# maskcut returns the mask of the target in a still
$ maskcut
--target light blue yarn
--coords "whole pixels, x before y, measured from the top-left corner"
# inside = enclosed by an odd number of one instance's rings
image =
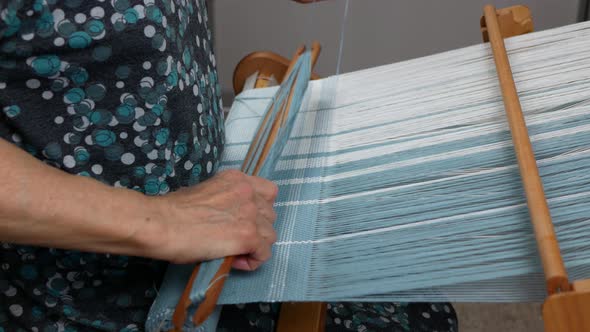
[[[219,304],[285,301],[461,301],[509,302],[541,301],[546,297],[545,285],[508,129],[504,117],[487,116],[484,120],[470,115],[476,110],[487,109],[493,115],[501,115],[501,101],[491,57],[480,44],[480,52],[456,51],[385,69],[395,73],[395,87],[380,85],[379,95],[356,93],[358,76],[311,82],[300,112],[288,127],[292,130],[269,177],[281,185],[276,207],[278,217],[276,227],[280,243],[273,247],[273,258],[254,273],[232,271],[220,299]],[[567,71],[590,73],[590,22],[559,30],[559,39],[554,32],[544,32],[507,43],[528,125],[565,263],[571,280],[588,278],[590,273],[590,142],[590,81],[582,74],[570,81]],[[227,122],[228,140],[222,163],[223,168],[239,168],[266,108],[283,93],[278,87],[245,92],[237,97]],[[456,70],[445,85],[444,98],[459,100],[449,108],[427,108],[439,98],[441,79],[431,81],[429,75],[453,66]],[[403,132],[407,122],[417,127],[430,125],[434,118],[441,123],[436,130],[418,128],[409,135],[394,135],[386,140],[373,133],[393,124]],[[383,121],[369,121],[374,108],[403,110],[408,105],[417,113],[402,120],[382,112]],[[425,157],[431,157],[412,164],[345,177],[346,172],[359,172],[396,163],[412,162]],[[348,144],[340,138],[353,133],[370,135],[366,144]],[[347,153],[358,155],[372,148],[383,148],[383,154],[355,159],[338,159]],[[181,289],[185,284],[171,277],[156,302],[162,302],[168,289]],[[401,151],[398,146],[426,138],[438,141]],[[551,53],[551,49],[566,49],[577,58],[568,62]],[[349,113],[359,112],[358,123],[339,122],[344,108]],[[533,68],[555,66],[546,79]],[[335,98],[334,91],[354,94],[354,98]],[[347,81],[346,89],[334,89],[340,80]],[[463,134],[484,131],[468,139]],[[341,123],[347,129],[333,128]],[[455,133],[452,140],[442,141]],[[462,150],[466,155],[453,155]]]
[[[226,303],[265,301],[346,301],[373,301],[384,300],[407,301],[539,301],[545,297],[544,283],[509,133],[504,130],[469,138],[458,138],[451,142],[330,166],[309,162],[304,169],[285,168],[276,170],[271,177],[278,182],[297,178],[308,179],[324,175],[331,176],[372,167],[471,148],[481,149],[467,158],[459,157],[425,162],[388,171],[381,171],[326,183],[284,184],[278,202],[312,200],[424,182],[477,171],[498,169],[495,173],[475,175],[466,180],[459,178],[438,184],[432,183],[358,199],[348,199],[319,205],[311,204],[292,207],[277,206],[279,233],[284,233],[294,219],[301,224],[288,239],[295,241],[303,241],[371,230],[380,227],[386,220],[388,225],[412,225],[426,219],[449,218],[449,222],[345,241],[316,244],[292,244],[290,253],[284,256],[285,247],[275,247],[275,258],[257,274],[249,276],[238,274],[225,285],[227,289],[245,288],[240,294],[224,293],[221,302]],[[571,278],[588,277],[590,258],[581,228],[590,214],[590,194],[586,195],[590,186],[588,167],[590,158],[587,154],[573,155],[556,162],[550,158],[590,146],[590,135],[586,129],[556,138],[538,139],[533,142],[567,267]],[[579,92],[564,104],[540,109],[527,109],[527,116],[567,112],[572,106],[588,110],[585,114],[538,124],[530,121],[529,130],[532,136],[581,127],[589,124],[588,94]],[[279,163],[286,165],[301,159],[308,160],[321,157],[334,158],[340,154],[378,147],[388,147],[421,138],[418,135],[360,147],[328,152],[297,151],[281,156]],[[328,113],[338,110],[312,106],[303,109],[303,114],[314,113],[317,126],[331,120]],[[521,92],[524,99],[560,95],[564,88],[554,87]],[[425,132],[422,137],[436,137],[462,131],[465,126],[478,130],[477,122],[445,127],[445,132]],[[311,136],[317,143],[321,137],[330,137],[325,130],[313,130],[313,135],[291,136],[287,145],[298,146]],[[352,129],[338,134],[382,127],[394,121],[385,119],[377,125],[367,126],[361,122]],[[454,110],[439,110],[440,114],[455,112],[469,113],[470,108],[483,105],[493,105],[487,100]],[[590,81],[576,82],[578,91],[589,91]],[[281,270],[287,270],[285,281],[269,277]],[[360,97],[354,101],[361,113],[368,101]],[[242,135],[231,148],[232,157],[238,153]],[[230,158],[223,166],[234,167],[237,162]],[[243,134],[247,131],[235,123],[233,129]],[[489,211],[477,217],[467,215],[481,211]],[[246,94],[239,99],[246,104],[250,95]],[[516,63],[517,70],[528,66]],[[340,108],[356,106],[342,103]],[[422,89],[429,90],[426,79]],[[501,147],[491,144],[509,142]],[[481,265],[488,261],[493,268]],[[494,102],[501,105],[500,96]],[[396,268],[400,275],[392,275]],[[272,290],[284,286],[283,291]]]
[[[300,286],[288,286],[284,295],[266,298],[272,279],[264,279],[272,268],[273,261],[256,275],[240,279],[243,292],[224,292],[224,301],[230,302],[277,300],[352,300],[374,301],[381,298],[417,301],[445,300],[445,290],[452,290],[452,299],[499,301],[541,300],[544,296],[544,284],[512,147],[507,145],[477,152],[472,159],[458,158],[429,162],[397,169],[395,177],[386,176],[388,172],[357,176],[352,180],[335,180],[327,186],[311,183],[302,185],[302,189],[286,189],[280,194],[279,201],[294,200],[284,196],[299,192],[298,200],[314,200],[322,190],[322,198],[375,189],[375,177],[379,178],[379,186],[385,188],[427,179],[424,174],[429,174],[431,180],[449,176],[449,169],[491,169],[508,165],[512,167],[492,175],[481,174],[467,182],[457,179],[457,183],[429,184],[420,190],[415,188],[371,196],[370,200],[346,200],[327,204],[320,211],[313,205],[303,206],[296,213],[322,220],[322,227],[317,228],[316,238],[373,229],[380,220],[389,219],[388,225],[395,225],[391,211],[400,216],[399,225],[412,224],[426,218],[456,217],[458,221],[418,230],[401,230],[394,237],[388,236],[360,242],[350,241],[311,245],[303,245],[289,256],[293,260],[305,255],[306,248],[316,247],[311,269],[339,277],[331,280],[288,269]],[[557,163],[548,159],[564,152],[586,147],[590,141],[589,132],[577,132],[555,139],[536,140],[534,144],[548,197],[551,209],[563,246],[563,254],[573,278],[589,271],[590,252],[570,249],[583,247],[585,239],[571,221],[587,218],[590,195],[559,202],[560,197],[585,193],[590,186],[590,173],[582,171],[590,162],[590,155],[571,156]],[[313,177],[325,172],[336,174],[391,162],[505,141],[510,139],[509,132],[505,131],[468,140],[460,138],[449,144],[443,144],[437,149],[432,147],[420,148],[398,156],[391,155],[329,167],[322,166],[305,168],[295,177],[293,170],[275,171],[272,176],[274,180],[285,180],[297,177]],[[528,127],[532,135],[590,124],[588,116],[573,116],[561,122],[557,121],[544,126],[535,125]],[[379,248],[387,246],[397,246],[396,267],[408,274],[392,279],[386,270],[380,272],[374,266],[391,260],[391,252],[380,252]],[[483,219],[494,217],[493,224],[467,223],[457,216],[483,210],[491,211]],[[503,261],[494,265],[495,270],[489,271],[480,266],[481,256],[496,248],[495,260]],[[460,245],[445,237],[456,233],[459,224],[462,233],[474,237],[473,241],[463,238]],[[492,294],[484,289],[478,291],[477,286],[490,285],[495,280],[507,280]],[[367,283],[367,276],[357,272],[371,269],[375,284]],[[277,206],[280,229],[286,217],[282,206]],[[427,259],[430,252],[436,252],[446,259],[444,264],[436,258]],[[237,286],[240,273],[225,286],[229,289]],[[499,238],[475,238],[491,234],[501,237],[502,249],[497,248]],[[280,157],[284,160],[297,159],[297,154]],[[520,284],[523,275],[528,275],[526,285]],[[332,211],[338,211],[338,219],[331,219]],[[524,256],[532,257],[530,262],[517,259]],[[365,260],[358,256],[363,253],[371,253]],[[254,279],[259,288],[247,284]],[[500,214],[491,209],[508,209]],[[293,240],[310,240],[308,235]],[[439,263],[440,272],[431,271]],[[292,137],[290,141],[296,142],[302,137]],[[378,296],[386,288],[390,293]],[[463,188],[463,192],[455,193],[457,187]],[[452,205],[459,198],[462,205]],[[387,206],[388,210],[380,210],[379,206]],[[447,275],[449,270],[455,271],[452,276]],[[409,200],[420,204],[408,205]],[[426,206],[429,214],[423,214]],[[322,291],[327,283],[331,286]],[[520,206],[512,207],[516,201]]]

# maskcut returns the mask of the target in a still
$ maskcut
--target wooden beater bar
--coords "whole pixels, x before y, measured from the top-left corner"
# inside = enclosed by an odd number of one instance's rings
[[[212,280],[216,281],[208,287],[203,301],[199,306],[193,315],[192,320],[195,325],[201,325],[214,312],[225,281],[230,272],[234,257],[226,257],[218,270]],[[260,169],[273,144],[279,129],[283,126],[285,122],[291,107],[293,88],[292,86],[288,98],[280,106],[280,110],[276,118],[273,123],[267,140],[262,148],[262,152],[260,158],[255,166],[253,174],[256,175]],[[200,263],[194,269],[176,308],[173,314],[172,320],[173,328],[170,332],[181,332],[187,317],[186,311],[190,304],[189,296],[191,288],[200,268]],[[285,79],[289,76],[299,58],[305,50],[305,46],[301,46],[297,50],[290,64],[287,68],[283,77]],[[314,41],[311,51],[312,71],[321,50],[320,44]],[[243,165],[242,170],[248,166],[253,155],[254,144],[252,144],[247,154]],[[308,310],[310,308],[305,304],[301,304],[299,309]],[[269,119],[268,113],[263,120],[263,123],[267,122]],[[260,133],[257,133],[254,138],[256,142],[260,136]],[[316,319],[317,322],[323,321]],[[312,332],[316,330],[308,330]]]
[[[531,218],[544,271],[547,289],[549,295],[543,306],[543,316],[546,332],[586,332],[590,331],[590,280],[576,281],[570,284],[560,251],[533,151],[518,97],[517,92],[504,43],[502,32],[514,33],[514,29],[526,32],[532,31],[532,22],[528,8],[521,6],[511,7],[497,11],[493,6],[489,5],[484,8],[484,16],[481,23],[484,40],[489,39],[493,53],[507,116],[510,128]],[[499,22],[508,22],[509,28],[502,29]]]

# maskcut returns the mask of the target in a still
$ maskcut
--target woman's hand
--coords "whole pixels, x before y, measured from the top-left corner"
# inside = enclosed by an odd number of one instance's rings
[[[235,171],[224,172],[201,184],[161,197],[148,197],[133,190],[111,187],[89,178],[68,174],[45,164],[5,140],[0,139],[0,173],[4,175],[0,181],[0,242],[113,254],[139,256],[179,263],[186,263],[232,256],[240,256],[234,262],[234,268],[249,270],[257,269],[271,254],[271,247],[276,238],[272,225],[276,217],[272,207],[277,194],[277,187],[271,182]]]
[[[239,256],[234,261],[234,268],[245,270],[254,270],[271,257],[271,246],[277,240],[273,226],[276,216],[273,206],[278,190],[275,184],[263,179],[249,176],[237,171],[226,171],[196,186],[153,199],[160,204],[160,216],[150,219],[144,230],[137,233],[141,242],[147,244],[147,256],[163,259],[177,263],[183,263],[207,260],[229,256]]]

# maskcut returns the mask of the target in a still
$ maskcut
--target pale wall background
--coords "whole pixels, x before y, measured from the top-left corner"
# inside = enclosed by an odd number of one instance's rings
[[[345,72],[414,58],[482,42],[479,30],[479,20],[484,4],[492,3],[498,7],[520,4],[526,4],[531,8],[537,31],[574,23],[587,11],[586,0],[521,0],[517,1],[501,0],[350,0],[349,14],[346,26],[341,71]],[[325,76],[335,73],[345,0],[331,0],[309,5],[302,5],[286,0],[210,0],[210,12],[220,79],[223,86],[226,106],[230,105],[232,93],[231,81],[234,68],[241,58],[254,51],[268,50],[290,57],[298,45],[316,40],[321,42],[323,49],[317,68],[319,74]]]

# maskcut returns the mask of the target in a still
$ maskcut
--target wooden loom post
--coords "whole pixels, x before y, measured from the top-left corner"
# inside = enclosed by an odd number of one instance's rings
[[[498,11],[493,6],[489,5],[484,8],[484,16],[482,20],[482,29],[484,40],[489,39],[493,53],[507,116],[509,124],[530,214],[545,275],[548,297],[543,306],[543,316],[546,332],[585,332],[590,331],[590,316],[585,311],[590,309],[590,280],[581,280],[570,284],[560,251],[540,177],[538,171],[534,154],[522,112],[504,43],[502,32],[509,34],[521,34],[515,31],[532,31],[532,20],[526,18],[528,9],[522,6],[511,7]],[[509,28],[501,29],[499,21],[508,22],[513,21]]]

